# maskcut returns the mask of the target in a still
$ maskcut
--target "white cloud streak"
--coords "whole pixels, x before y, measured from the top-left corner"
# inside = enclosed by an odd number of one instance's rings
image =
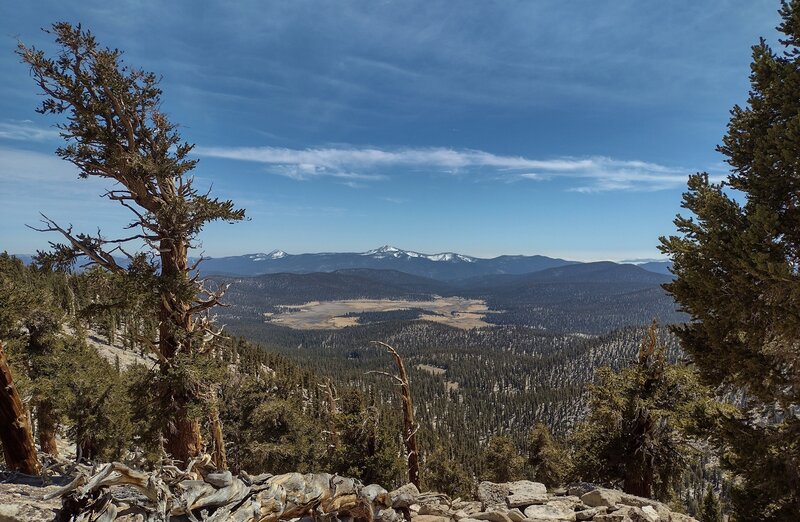
[[[0,139],[4,139],[20,141],[44,141],[59,138],[59,130],[53,129],[36,127],[30,120],[8,120],[0,123]]]
[[[480,175],[488,179],[510,182],[524,180],[546,181],[559,178],[572,181],[568,190],[587,193],[609,191],[652,191],[678,188],[685,185],[688,176],[693,170],[673,167],[637,160],[621,160],[600,156],[580,158],[568,157],[541,160],[519,156],[506,156],[478,150],[442,148],[405,148],[392,150],[375,148],[321,148],[295,149],[271,147],[198,147],[195,152],[200,156],[260,163],[267,165],[268,172],[300,180],[328,177],[364,182],[380,180],[400,171],[439,173],[462,175]]]

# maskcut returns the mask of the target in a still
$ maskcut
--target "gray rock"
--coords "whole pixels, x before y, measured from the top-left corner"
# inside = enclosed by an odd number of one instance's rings
[[[591,507],[596,507],[603,506],[611,508],[615,508],[617,504],[621,502],[622,492],[615,490],[602,488],[598,488],[582,495],[580,498],[583,503]]]
[[[485,511],[491,508],[506,507],[506,498],[509,494],[509,485],[505,483],[500,484],[484,481],[478,484],[477,495],[478,499],[482,504],[482,509]]]
[[[8,483],[0,485],[0,522],[42,522],[54,520],[57,513],[61,506],[61,499],[41,500],[44,495],[58,489],[54,486],[44,487]]]
[[[524,513],[527,519],[539,521],[556,521],[560,522],[565,521],[576,521],[575,511],[564,507],[547,505],[532,505],[526,508]]]
[[[489,511],[485,512],[477,513],[470,517],[477,520],[492,522],[513,522],[511,518],[503,512],[497,511]]]
[[[403,516],[391,508],[386,508],[379,511],[376,516],[376,519],[385,522],[404,522],[405,520]]]
[[[578,497],[572,496],[566,496],[562,497],[549,497],[545,504],[554,506],[566,508],[577,511],[581,510],[588,506],[583,505],[581,501]]]
[[[667,520],[670,522],[698,522],[696,519],[684,514],[678,513],[670,513],[668,519],[661,519],[663,520]]]
[[[597,485],[585,482],[575,482],[568,485],[567,491],[569,495],[580,497],[585,494],[593,490],[598,489]]]
[[[482,503],[479,501],[454,501],[451,505],[452,509],[459,511],[464,511],[468,515],[480,512],[482,511]]]
[[[641,509],[647,520],[647,522],[660,522],[661,518],[657,511],[653,507],[648,505],[649,506],[643,506]]]
[[[659,522],[661,519],[651,506],[647,513],[641,508],[633,506],[628,506],[620,504],[616,511],[602,515],[595,516],[593,520],[596,522]]]
[[[581,521],[591,520],[597,515],[605,514],[609,508],[602,506],[604,507],[595,507],[579,511],[576,512],[576,520]]]
[[[512,509],[507,512],[507,516],[513,521],[511,522],[522,522],[525,518],[523,512],[516,508]]]
[[[396,509],[401,508],[408,508],[410,505],[415,503],[415,499],[420,493],[418,489],[414,484],[408,483],[390,492],[389,494],[392,503],[392,507]]]
[[[412,518],[414,522],[451,522],[451,518],[442,516],[430,515],[418,515]]]
[[[509,493],[506,499],[507,504],[509,508],[513,508],[524,507],[535,504],[542,504],[547,501],[547,490],[545,485],[541,483],[529,481],[517,481],[515,482],[507,483]]]
[[[451,515],[451,510],[448,506],[441,504],[437,503],[423,504],[418,511],[419,515],[432,515],[450,517]]]

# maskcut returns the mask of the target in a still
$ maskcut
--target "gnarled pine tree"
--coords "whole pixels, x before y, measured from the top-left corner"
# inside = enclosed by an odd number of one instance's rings
[[[112,272],[137,276],[157,296],[159,325],[158,338],[152,340],[151,345],[165,375],[182,375],[176,365],[203,350],[203,340],[214,333],[206,319],[198,315],[219,304],[222,291],[206,291],[188,260],[188,252],[194,239],[206,223],[218,220],[232,222],[244,219],[244,211],[235,208],[231,201],[221,201],[195,189],[190,172],[197,163],[188,157],[194,145],[185,142],[160,108],[162,94],[155,74],[123,65],[120,50],[100,47],[91,33],[66,23],[56,23],[50,32],[61,49],[52,59],[42,51],[20,43],[18,53],[24,62],[30,65],[33,78],[46,97],[37,111],[46,114],[67,115],[66,121],[57,125],[67,144],[57,150],[57,154],[77,167],[81,178],[98,177],[115,185],[104,196],[119,203],[133,214],[130,236],[114,239],[74,232],[43,215],[45,226],[37,230],[59,232],[67,242],[54,245],[50,259],[60,263],[74,261],[79,255]],[[200,451],[200,423],[191,415],[189,404],[202,393],[188,385],[165,386],[162,394],[174,407],[165,429],[166,449],[176,460],[185,461]],[[143,265],[144,256],[129,255],[123,246],[131,242],[145,245],[153,254],[149,272]],[[114,254],[129,256],[131,263],[125,267],[116,261]]]

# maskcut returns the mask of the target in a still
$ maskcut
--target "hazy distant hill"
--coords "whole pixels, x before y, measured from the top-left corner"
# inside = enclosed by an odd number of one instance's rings
[[[239,312],[246,310],[258,314],[276,305],[300,304],[312,301],[325,301],[363,298],[368,299],[400,299],[421,300],[429,298],[433,295],[450,295],[454,290],[452,286],[446,283],[393,270],[350,269],[333,272],[321,272],[305,274],[283,273],[241,278],[234,278],[215,275],[214,279],[233,283],[227,293],[225,301],[232,304],[232,311]]]
[[[361,253],[315,253],[292,255],[279,250],[265,254],[252,254],[240,256],[206,259],[200,269],[207,274],[221,274],[245,276],[284,272],[291,273],[333,272],[339,270],[365,268],[371,269],[394,270],[414,275],[445,281],[449,281],[490,274],[522,274],[575,263],[566,260],[541,256],[501,256],[491,259],[483,259],[450,252],[435,254],[424,254],[387,246]]]
[[[204,275],[253,276],[265,274],[332,272],[355,269],[393,270],[441,281],[455,281],[493,275],[522,275],[554,268],[577,265],[592,265],[596,263],[585,263],[541,256],[504,255],[489,259],[478,258],[450,252],[435,254],[425,254],[384,246],[364,253],[310,253],[293,255],[276,249],[268,254],[260,253],[207,259],[199,266]],[[668,267],[672,265],[667,261],[643,260],[634,264],[648,271],[669,275]],[[32,255],[15,255],[27,264],[31,262]],[[127,260],[120,258],[117,262],[125,267]],[[76,268],[83,264],[78,262]]]
[[[325,301],[364,298],[425,300],[435,295],[468,297],[486,300],[492,310],[502,312],[489,315],[487,320],[494,323],[531,326],[550,331],[600,333],[624,326],[644,324],[655,318],[662,322],[676,322],[685,319],[676,309],[673,299],[660,287],[671,277],[647,271],[637,266],[602,262],[571,265],[518,275],[496,275],[465,279],[457,282],[444,282],[391,270],[356,269],[306,274],[268,274],[248,278],[214,277],[233,282],[225,300],[233,305],[221,314],[256,318],[276,305],[299,304],[311,301]]]

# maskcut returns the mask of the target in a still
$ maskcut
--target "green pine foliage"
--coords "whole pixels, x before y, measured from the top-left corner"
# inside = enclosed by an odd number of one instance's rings
[[[720,502],[718,497],[715,493],[712,485],[708,484],[705,496],[703,498],[703,502],[700,514],[699,515],[701,522],[723,522],[723,517]]]
[[[572,465],[570,456],[565,446],[555,439],[549,428],[544,423],[537,423],[531,431],[528,437],[528,453],[527,464],[534,480],[544,483],[549,489],[563,484],[572,471]]]
[[[484,463],[484,472],[483,479],[493,482],[505,482],[519,480],[524,477],[524,472],[525,458],[519,454],[518,450],[513,440],[509,437],[505,435],[495,435],[489,439],[487,446],[483,455]]]
[[[451,456],[450,452],[441,447],[428,455],[424,462],[423,489],[444,493],[454,498],[472,498],[475,488],[475,481],[462,464]]]
[[[589,389],[589,412],[586,418],[577,428],[572,438],[576,474],[582,480],[622,486],[626,492],[667,501],[672,500],[680,486],[683,475],[696,451],[687,436],[702,431],[703,413],[716,407],[707,389],[699,383],[693,369],[682,364],[669,364],[666,360],[664,347],[658,343],[655,323],[642,344],[637,362],[617,372],[607,368],[597,369],[595,382]]]
[[[719,150],[732,170],[725,180],[714,184],[704,172],[692,176],[682,202],[689,215],[675,218],[679,235],[661,239],[661,250],[672,257],[676,281],[666,286],[692,320],[674,331],[708,383],[735,398],[741,414],[722,418],[716,434],[724,466],[738,477],[732,492],[733,507],[741,520],[796,520],[800,509],[800,419],[795,413],[800,400],[800,351],[796,348],[800,334],[800,120],[800,1],[781,2],[780,49],[775,50],[763,39],[753,47],[748,104],[733,107],[727,133]]]

